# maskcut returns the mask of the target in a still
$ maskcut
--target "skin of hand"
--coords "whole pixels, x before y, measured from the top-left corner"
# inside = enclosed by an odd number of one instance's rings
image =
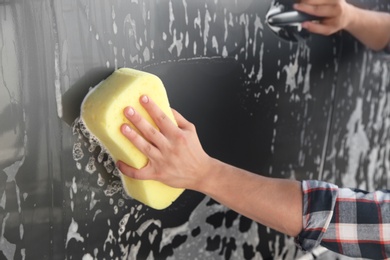
[[[351,19],[351,7],[353,7],[343,0],[302,0],[298,3],[294,4],[294,8],[299,11],[314,15],[322,18],[320,23],[310,21],[302,23],[303,28],[307,29],[311,32],[324,35],[330,35],[346,28],[348,24]]]
[[[308,21],[302,23],[302,27],[313,33],[325,35],[330,35],[341,30],[345,30],[350,33],[363,44],[376,51],[382,50],[384,48],[390,43],[390,14],[384,12],[374,11],[362,9],[348,3],[344,0],[300,0],[300,2],[293,5],[295,9],[321,18],[320,22],[312,22]]]
[[[209,156],[203,149],[200,142],[194,125],[188,121],[176,111],[172,109],[177,126],[165,115],[153,101],[146,96],[140,96],[140,102],[156,124],[160,132],[156,129],[136,111],[131,107],[125,108],[124,114],[136,129],[132,129],[128,123],[121,126],[121,132],[149,159],[147,165],[140,169],[136,169],[120,161],[116,162],[121,173],[132,178],[142,180],[156,180],[172,187],[191,189],[207,195],[229,208],[262,224],[291,236],[297,236],[302,229],[302,194],[301,185],[299,181],[270,178],[255,174],[222,162]],[[231,138],[235,138],[234,133]]]

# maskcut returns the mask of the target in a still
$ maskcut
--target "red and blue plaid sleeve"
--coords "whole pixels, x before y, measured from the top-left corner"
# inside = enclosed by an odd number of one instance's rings
[[[302,181],[303,199],[303,229],[296,239],[296,243],[304,250],[309,251],[319,244],[331,250],[344,255],[355,257],[378,259],[389,259],[390,255],[390,191],[382,191],[368,192],[356,189],[340,188],[334,185],[328,183],[316,181]]]
[[[347,256],[374,259],[390,259],[390,191],[382,191],[368,192],[356,189],[340,188],[337,197],[333,216],[330,224],[322,239],[321,245],[331,250]]]
[[[319,245],[329,225],[333,215],[333,211],[336,201],[338,190],[337,186],[329,183],[312,180],[310,181],[302,181],[303,203],[303,229],[299,235],[295,239],[297,246],[306,251],[310,251]]]

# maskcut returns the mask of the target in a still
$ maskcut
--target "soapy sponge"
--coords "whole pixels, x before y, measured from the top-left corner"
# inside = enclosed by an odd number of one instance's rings
[[[124,108],[131,105],[136,110],[157,129],[157,127],[151,118],[139,102],[139,97],[144,94],[148,95],[175,124],[176,122],[170,107],[166,91],[162,82],[156,75],[134,69],[122,68],[117,70],[106,79],[88,93],[81,106],[81,119],[85,125],[88,132],[97,138],[101,144],[108,152],[116,163],[119,159],[131,166],[139,169],[145,166],[148,160],[146,156],[139,151],[120,131],[120,127],[123,123],[127,123],[131,124],[123,114]],[[180,196],[184,189],[173,188],[162,183],[152,180],[136,180],[121,174],[122,183],[125,190],[131,197],[155,209],[163,209],[167,207]]]

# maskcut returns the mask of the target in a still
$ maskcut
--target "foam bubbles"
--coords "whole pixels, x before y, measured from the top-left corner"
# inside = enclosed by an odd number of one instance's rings
[[[81,144],[82,146],[81,142],[76,142],[78,143],[74,143],[73,148],[73,160],[77,161],[81,160],[84,156],[83,149],[82,151]]]
[[[95,177],[97,186],[101,188],[100,192],[111,199],[110,205],[118,204],[113,209],[115,214],[119,212],[119,208],[124,206],[124,200],[132,199],[123,188],[123,185],[120,179],[120,170],[117,168],[113,159],[109,154],[107,150],[102,146],[97,138],[91,134],[90,134],[82,120],[83,119],[77,118],[74,122],[72,126],[73,135],[77,135],[77,140],[73,145],[72,154],[78,170],[83,171]],[[113,197],[116,193],[120,196],[120,200],[115,203]],[[91,202],[93,206],[94,206],[95,202]],[[94,196],[96,191],[93,192]]]
[[[96,171],[95,160],[95,159],[92,155],[89,159],[89,160],[85,168],[85,172],[86,171],[91,174],[95,172]]]
[[[108,185],[106,190],[104,192],[105,195],[108,196],[112,196],[117,193],[122,191],[123,188],[122,185],[121,181],[112,181],[111,184]]]
[[[119,227],[122,228],[124,228],[126,225],[129,219],[130,215],[130,213],[124,215],[119,223]],[[122,234],[124,230],[121,232],[119,232],[120,236]]]

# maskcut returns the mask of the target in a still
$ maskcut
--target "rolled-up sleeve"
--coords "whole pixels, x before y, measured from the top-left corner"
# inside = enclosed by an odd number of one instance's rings
[[[335,252],[352,257],[356,257],[372,259],[390,259],[390,190],[379,190],[371,192],[356,189],[344,188],[339,188],[335,207],[333,217],[325,234],[322,239],[321,245]]]
[[[329,183],[318,181],[302,181],[303,203],[303,229],[295,239],[297,246],[303,250],[310,251],[320,244],[328,249],[347,256],[374,259],[390,259],[390,190],[380,190],[372,192],[348,188],[339,188],[335,185]]]
[[[303,229],[295,239],[297,246],[303,250],[310,251],[321,243],[323,237],[328,228],[333,215],[333,212],[337,197],[338,191],[338,186],[329,183],[312,180],[307,181],[302,181],[303,203]]]

